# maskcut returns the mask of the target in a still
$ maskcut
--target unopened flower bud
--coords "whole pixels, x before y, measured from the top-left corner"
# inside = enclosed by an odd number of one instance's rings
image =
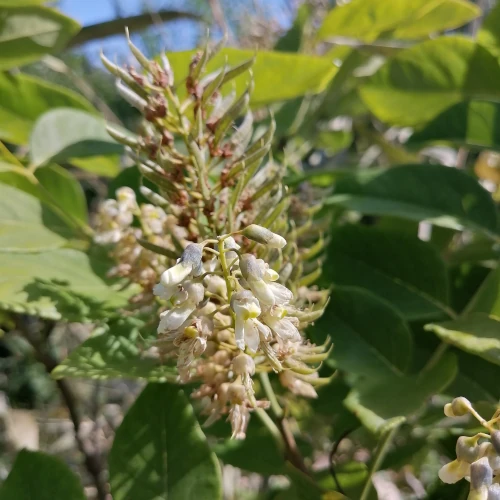
[[[482,487],[491,485],[493,477],[493,472],[486,457],[484,457],[471,464],[470,475],[471,489],[476,490],[480,490]]]
[[[469,400],[463,397],[457,397],[452,402],[445,405],[444,410],[445,415],[449,417],[457,417],[466,415],[471,410],[472,406]]]
[[[253,359],[248,354],[241,353],[233,359],[233,369],[236,375],[254,375],[255,371],[255,364]]]
[[[259,243],[264,244],[272,248],[283,248],[287,243],[285,239],[281,236],[263,227],[256,224],[251,224],[243,230],[243,235],[250,239]]]

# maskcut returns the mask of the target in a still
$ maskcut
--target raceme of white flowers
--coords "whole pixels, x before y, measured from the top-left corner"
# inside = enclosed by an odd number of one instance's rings
[[[108,247],[115,264],[109,273],[140,287],[140,291],[130,299],[134,308],[159,316],[156,347],[159,362],[177,365],[179,382],[195,382],[199,384],[192,396],[202,401],[208,424],[223,416],[228,416],[235,438],[244,438],[251,411],[270,405],[253,386],[259,374],[276,373],[284,392],[316,398],[316,387],[329,381],[316,373],[327,355],[328,343],[316,347],[304,338],[304,329],[321,316],[328,299],[328,290],[318,290],[314,283],[321,273],[322,251],[326,243],[319,231],[328,224],[327,218],[313,220],[319,206],[312,205],[318,193],[307,187],[294,194],[281,183],[287,169],[272,159],[265,161],[271,147],[275,125],[271,116],[269,127],[262,133],[255,134],[249,104],[253,83],[238,97],[234,91],[233,79],[249,72],[253,59],[232,68],[225,67],[205,76],[206,65],[221,47],[208,47],[194,56],[189,66],[188,76],[175,86],[173,71],[166,57],[160,63],[147,59],[129,40],[129,47],[142,69],[118,67],[103,56],[103,64],[116,77],[118,93],[144,116],[137,136],[110,128],[111,137],[124,144],[129,155],[136,163],[142,180],[141,194],[149,203],[138,203],[134,192],[128,187],[119,188],[114,199],[106,200],[100,207],[96,223],[96,242]]]
[[[442,467],[439,472],[439,476],[442,481],[450,484],[455,483],[464,478],[470,482],[470,492],[467,500],[500,500],[500,431],[498,427],[500,420],[500,410],[497,410],[491,419],[487,421],[474,409],[470,401],[463,397],[459,397],[446,405],[444,411],[447,417],[460,417],[470,414],[477,419],[487,432],[481,432],[471,436],[462,436],[458,438],[456,446],[456,459]]]

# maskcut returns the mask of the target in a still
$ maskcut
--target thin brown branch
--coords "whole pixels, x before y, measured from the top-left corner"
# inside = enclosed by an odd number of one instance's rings
[[[143,30],[148,27],[154,22],[149,12],[124,18],[118,18],[105,22],[84,27],[69,43],[66,47],[70,48],[78,46],[90,41],[124,33],[125,27],[128,27],[131,32],[135,32]],[[188,12],[168,10],[159,10],[155,15],[156,19],[159,19],[163,22],[172,21],[182,19],[188,19],[201,22],[203,18],[196,14]]]
[[[298,469],[310,477],[310,473],[305,464],[302,456],[297,446],[295,438],[290,428],[288,418],[284,417],[278,420],[278,427],[282,435],[285,445],[285,458],[293,465]]]
[[[78,447],[84,458],[84,463],[86,468],[92,479],[97,492],[97,496],[98,500],[107,500],[107,492],[106,483],[103,476],[103,468],[100,454],[97,449],[91,450],[88,445],[82,438],[80,434],[82,419],[77,398],[70,384],[67,380],[62,379],[56,381],[59,390],[63,401],[68,410],[70,418],[73,424],[75,437]],[[47,339],[43,338],[33,325],[27,324],[23,324],[21,330],[24,336],[32,346],[37,360],[43,364],[48,374],[60,363],[48,349]],[[49,325],[51,330],[53,325]]]

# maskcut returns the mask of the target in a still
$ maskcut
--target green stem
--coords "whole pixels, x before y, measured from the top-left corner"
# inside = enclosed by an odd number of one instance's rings
[[[272,410],[277,419],[281,419],[283,416],[283,411],[279,404],[276,396],[270,382],[269,377],[267,372],[262,372],[259,376],[263,389],[270,402]]]
[[[373,476],[377,471],[381,465],[387,453],[389,447],[393,439],[399,428],[399,425],[394,425],[394,427],[384,434],[380,442],[373,459],[372,465],[370,469],[362,492],[358,500],[367,500],[372,487],[372,480]]]
[[[285,450],[285,443],[281,432],[275,423],[263,408],[256,408],[255,412],[262,422],[267,428],[273,437],[275,441],[279,448],[283,451]]]
[[[219,257],[222,269],[223,274],[227,289],[228,299],[229,304],[232,296],[232,287],[231,283],[229,270],[227,264],[226,255],[225,257],[224,239],[221,238],[218,242]],[[234,312],[230,309],[232,317],[234,317]]]

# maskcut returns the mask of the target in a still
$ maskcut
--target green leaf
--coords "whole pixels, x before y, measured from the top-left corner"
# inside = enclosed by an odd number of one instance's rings
[[[489,315],[493,315],[500,318],[500,266],[497,265],[495,269],[491,271],[465,309],[463,314],[478,313],[483,313]]]
[[[500,4],[496,3],[485,18],[482,23],[477,35],[477,42],[487,48],[487,49],[498,57],[500,57]]]
[[[404,165],[387,169],[374,169],[358,171],[353,175],[347,175],[337,183],[333,196],[325,199],[325,204],[338,205],[344,208],[371,215],[388,215],[421,221],[426,220],[436,225],[456,229],[470,228],[488,233],[497,231],[498,225],[496,209],[489,193],[478,184],[476,180],[460,170],[438,165]]]
[[[71,164],[79,168],[100,176],[113,178],[119,174],[120,170],[120,155],[108,155],[102,156],[94,156],[83,158],[71,158]]]
[[[13,75],[6,73],[0,73],[0,139],[16,144],[26,144],[33,126],[38,117],[50,109],[58,107],[71,107],[87,111],[94,112],[92,105],[78,94],[65,88],[42,80],[38,78],[22,74]]]
[[[243,440],[227,439],[223,442],[216,444],[213,449],[219,459],[226,464],[266,476],[285,473],[285,462],[284,455],[277,445],[273,437],[265,427],[251,419],[247,432],[247,437]],[[210,428],[206,430],[209,432]]]
[[[374,433],[383,433],[387,426],[409,416],[419,410],[428,398],[443,391],[453,380],[457,373],[457,366],[456,357],[451,353],[447,353],[432,369],[422,372],[418,375],[385,378],[376,380],[366,379],[360,381],[345,400],[345,404],[362,422],[364,426]]]
[[[5,164],[0,161],[0,183],[6,184],[31,195],[39,199],[44,205],[52,209],[70,226],[76,228],[86,226],[88,218],[86,200],[82,188],[76,179],[66,170],[56,165],[51,165],[38,169],[35,175],[26,168],[15,165]],[[73,217],[82,223],[82,225],[67,216],[69,215]]]
[[[425,326],[425,330],[434,332],[443,341],[453,345],[467,352],[481,357],[493,363],[500,365],[500,319],[496,317],[487,315],[483,313],[472,313],[455,320],[439,323],[432,323]]]
[[[459,364],[459,368],[457,376],[455,380],[446,392],[456,397],[461,396],[465,397],[472,401],[486,401],[496,405],[500,397],[500,384],[497,383],[500,378],[500,367],[492,363],[485,363],[483,359],[477,356],[468,354],[458,349],[454,351],[457,356]]]
[[[109,473],[112,496],[116,500],[187,500],[210,499],[216,500],[222,498],[220,471],[216,457],[210,450],[205,437],[197,421],[192,408],[182,389],[171,384],[148,384],[126,415],[116,434],[109,458]]]
[[[219,52],[207,65],[207,72],[215,71],[224,66],[227,57],[227,66],[236,66],[256,56],[252,69],[255,85],[255,89],[250,97],[252,106],[264,105],[272,102],[290,99],[309,93],[318,93],[324,90],[337,70],[330,58],[290,53],[267,51],[260,51],[256,53],[252,50],[227,48]],[[176,81],[181,82],[186,78],[190,61],[195,51],[169,53],[168,57],[174,71]],[[234,80],[237,93],[241,94],[246,88],[250,73],[246,71]]]
[[[328,252],[328,264],[323,271],[323,278],[329,283],[364,288],[392,304],[407,320],[414,320],[419,318],[441,316],[448,308],[448,285],[446,268],[437,251],[430,244],[423,242],[416,237],[404,234],[398,231],[355,225],[338,228],[333,232]]]
[[[72,37],[79,31],[80,27],[78,23],[70,18],[63,15],[55,10],[41,6],[7,5],[2,6],[2,21],[0,25],[0,70],[4,70],[19,66],[38,60],[46,54],[61,50]]]
[[[34,254],[24,253],[3,253],[0,262],[0,309],[35,315],[48,319],[60,320],[61,315],[53,301],[48,297],[40,293],[39,289],[33,285],[36,279],[47,280],[55,280],[66,283],[72,292],[90,297],[108,306],[117,309],[126,305],[128,296],[127,292],[117,292],[97,275],[101,272],[99,260],[91,259],[84,253],[70,249],[58,249],[56,250]]]
[[[0,489],[0,500],[33,500],[36,496],[36,500],[61,500],[65,499],[78,500],[85,500],[83,489],[77,476],[58,458],[42,453],[23,449],[18,453],[10,473]]]
[[[488,101],[468,100],[454,105],[442,112],[423,128],[412,135],[407,143],[408,146],[419,145],[423,143],[442,144],[449,144],[457,146],[465,146],[469,148],[479,148],[500,149],[500,104]]]
[[[36,170],[35,175],[44,190],[50,192],[50,199],[60,208],[69,214],[87,224],[88,220],[87,204],[83,190],[80,184],[73,175],[63,168],[57,165],[49,165]]]
[[[332,292],[329,303],[323,315],[315,324],[311,332],[313,339],[317,341],[323,341],[328,335],[332,339],[334,346],[329,358],[337,368],[356,375],[364,375],[375,378],[379,378],[391,374],[400,374],[408,368],[410,361],[412,349],[412,340],[410,332],[405,322],[389,304],[363,289],[347,287],[335,287]]]
[[[360,87],[360,94],[370,111],[383,121],[392,124],[413,126],[428,122],[453,105],[465,100],[476,99],[498,101],[500,96],[500,90],[496,83],[500,78],[500,69],[499,62],[488,50],[469,39],[456,36],[447,36],[424,42],[403,51],[388,61]]]
[[[40,117],[34,125],[30,139],[30,160],[33,165],[38,166],[52,161],[57,162],[64,161],[74,157],[79,158],[93,156],[118,154],[123,151],[123,146],[117,143],[107,133],[105,120],[80,110],[65,108],[59,108],[47,112]]]
[[[37,199],[24,192],[5,184],[0,184],[0,252],[38,252],[62,247],[66,245],[68,238],[74,235],[74,230],[66,225],[49,207],[43,204]]]
[[[125,318],[111,321],[109,325],[98,328],[92,336],[71,352],[67,358],[52,371],[52,376],[57,379],[69,377],[97,379],[101,380],[117,378],[139,379],[155,382],[175,381],[176,373],[173,367],[161,365],[158,360],[142,356],[142,352],[147,347],[142,340],[139,329],[142,324],[130,318]]]
[[[348,37],[370,42],[380,37],[386,38],[417,39],[438,32],[456,28],[479,16],[481,12],[479,8],[470,2],[461,0],[394,0],[390,2],[381,2],[377,0],[354,0],[348,3],[336,7],[329,12],[319,30],[318,35],[320,39],[335,37]]]

